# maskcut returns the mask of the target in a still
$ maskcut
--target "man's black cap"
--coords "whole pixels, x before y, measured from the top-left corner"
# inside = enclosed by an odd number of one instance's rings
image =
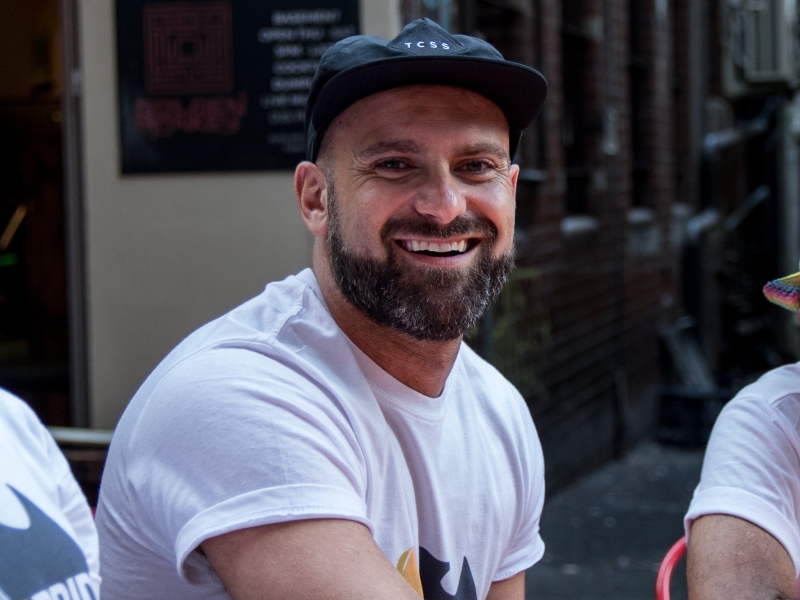
[[[467,35],[451,35],[430,19],[420,19],[409,23],[395,39],[389,41],[373,36],[353,36],[337,42],[324,53],[312,83],[308,99],[305,123],[307,140],[307,156],[310,161],[316,160],[323,136],[333,119],[355,102],[375,93],[396,87],[419,84],[451,85],[475,91],[494,102],[504,113],[508,121],[510,133],[510,154],[513,158],[523,131],[537,115],[546,97],[547,83],[542,74],[530,67],[505,60],[499,51],[485,41]]]

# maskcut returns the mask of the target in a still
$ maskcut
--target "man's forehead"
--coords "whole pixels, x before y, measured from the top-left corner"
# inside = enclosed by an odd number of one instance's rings
[[[368,143],[356,148],[356,153],[359,158],[366,160],[390,153],[407,154],[422,154],[430,150],[430,144],[423,140],[399,138],[395,139],[383,139],[372,143]],[[484,155],[492,155],[498,158],[509,160],[507,144],[488,139],[462,143],[455,143],[452,149],[454,154],[459,156]]]

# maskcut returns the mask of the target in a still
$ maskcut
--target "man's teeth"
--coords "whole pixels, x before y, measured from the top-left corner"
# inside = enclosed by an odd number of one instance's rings
[[[443,253],[456,251],[462,253],[466,251],[467,247],[467,242],[465,241],[446,243],[425,242],[425,241],[408,240],[403,242],[405,249],[413,252],[424,251]]]

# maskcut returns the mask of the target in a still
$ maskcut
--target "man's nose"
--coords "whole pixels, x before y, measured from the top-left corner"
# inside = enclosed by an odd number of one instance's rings
[[[415,196],[414,208],[420,214],[440,224],[447,224],[466,211],[466,197],[457,178],[452,175],[449,168],[440,170],[432,174],[424,183],[423,187]]]

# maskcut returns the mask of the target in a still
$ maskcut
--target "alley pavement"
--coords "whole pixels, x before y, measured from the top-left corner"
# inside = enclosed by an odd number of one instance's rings
[[[646,442],[636,447],[623,458],[613,462],[573,484],[547,500],[542,514],[541,533],[546,545],[545,558],[527,572],[526,600],[653,600],[656,572],[665,552],[683,533],[682,520],[700,475],[704,451]],[[682,560],[673,579],[672,600],[685,599],[685,561]]]

